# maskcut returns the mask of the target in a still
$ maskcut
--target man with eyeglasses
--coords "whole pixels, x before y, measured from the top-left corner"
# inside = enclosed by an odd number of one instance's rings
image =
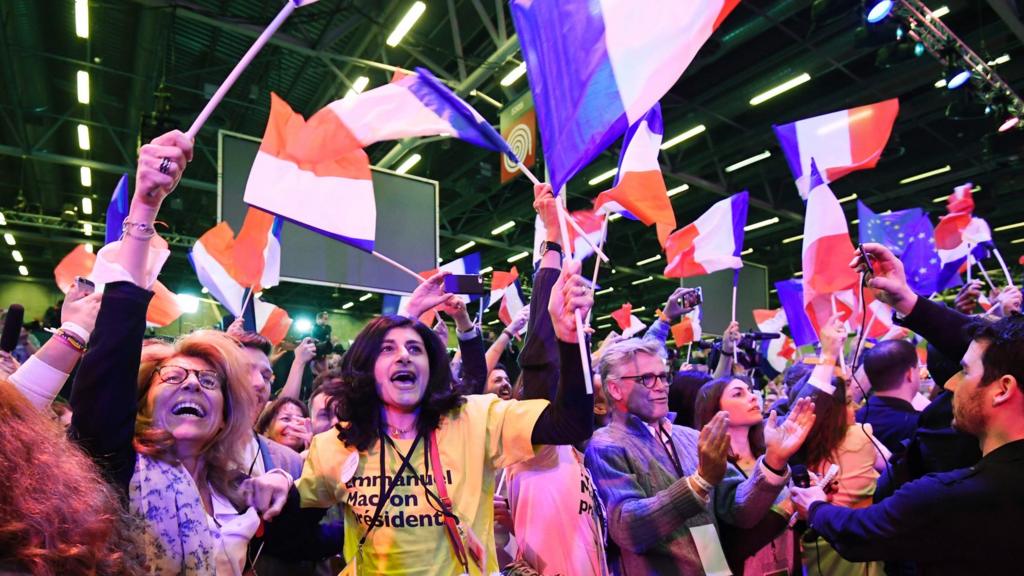
[[[611,408],[611,424],[595,432],[584,457],[608,513],[609,533],[620,549],[622,574],[708,574],[728,571],[715,526],[719,521],[749,529],[763,518],[789,478],[787,461],[801,445],[813,423],[813,405],[801,401],[784,424],[775,424],[774,413],[765,426],[766,452],[749,479],[728,462],[730,442],[727,413],[719,412],[701,432],[673,424],[668,409],[669,370],[664,359],[665,351],[659,343],[632,338],[617,342],[604,350],[599,367]]]

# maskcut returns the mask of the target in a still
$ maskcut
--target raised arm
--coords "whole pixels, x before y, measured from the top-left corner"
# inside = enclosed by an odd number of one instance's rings
[[[516,334],[519,334],[528,323],[530,312],[530,307],[523,307],[512,320],[511,324],[504,329],[502,331],[485,353],[486,368],[488,375],[500,361],[502,355],[514,338]]]
[[[289,397],[298,400],[300,399],[302,380],[306,366],[312,361],[316,354],[316,347],[315,343],[312,339],[307,337],[295,348],[293,361],[290,367],[286,381],[277,397]]]
[[[61,329],[51,338],[16,371],[8,378],[37,409],[44,410],[48,408],[63,386],[75,366],[81,358],[94,330],[97,314],[99,310],[101,295],[90,293],[77,283],[66,296],[61,312]]]
[[[136,390],[145,326],[146,311],[153,294],[149,289],[157,274],[150,266],[151,246],[156,243],[153,226],[162,201],[178,182],[186,162],[191,158],[192,143],[180,132],[174,131],[158,137],[140,149],[135,190],[122,241],[102,249],[97,259],[110,257],[108,269],[118,279],[106,284],[89,351],[84,356],[73,386],[70,402],[73,411],[71,434],[106,471],[113,482],[126,492],[133,472],[135,455],[132,444],[137,406]]]
[[[593,303],[590,289],[579,274],[580,262],[569,261],[551,291],[548,306],[559,354],[559,382],[554,401],[544,409],[534,426],[531,439],[533,444],[549,445],[574,444],[589,439],[593,428],[593,395],[586,392],[585,383],[585,370],[591,370],[588,353],[585,367],[580,359],[574,315],[577,309],[585,317]]]

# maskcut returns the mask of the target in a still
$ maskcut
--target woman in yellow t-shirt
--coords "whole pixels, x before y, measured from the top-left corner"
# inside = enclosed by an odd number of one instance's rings
[[[265,529],[268,551],[310,559],[323,552],[315,524],[304,509],[323,509],[341,503],[345,512],[345,557],[355,574],[487,574],[498,571],[493,534],[493,501],[495,470],[534,456],[533,446],[577,443],[589,438],[592,428],[593,399],[585,392],[584,371],[577,348],[574,314],[578,309],[584,317],[592,304],[591,293],[578,273],[579,263],[570,263],[555,285],[548,306],[558,341],[561,363],[559,391],[554,402],[502,400],[492,394],[461,397],[455,390],[444,343],[427,327],[412,318],[454,298],[443,290],[444,271],[430,278],[416,290],[409,306],[409,317],[383,316],[371,321],[358,336],[343,361],[341,383],[329,391],[332,406],[342,424],[313,438],[301,478],[293,486],[271,477],[260,477],[251,484],[251,502],[270,520]],[[476,328],[460,335],[464,351],[476,345],[483,354],[482,340]]]

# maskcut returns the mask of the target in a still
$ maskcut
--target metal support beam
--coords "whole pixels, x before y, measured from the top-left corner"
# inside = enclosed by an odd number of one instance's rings
[[[490,18],[480,0],[471,0],[471,2],[480,17],[482,23],[497,48],[503,44],[494,26],[491,22]]]
[[[118,165],[86,159],[67,156],[39,151],[27,153],[17,147],[5,145],[0,145],[0,155],[16,157],[25,160],[32,160],[61,165],[77,167],[85,166],[98,171],[118,175],[135,172],[135,166]],[[187,178],[183,178],[178,185],[198,190],[209,192],[217,192],[217,183],[205,182]]]
[[[454,0],[447,0],[447,5],[452,32],[453,45],[456,57],[456,61],[458,69],[460,82],[465,81],[467,75],[466,70],[464,53],[462,47],[461,34],[456,12]]]

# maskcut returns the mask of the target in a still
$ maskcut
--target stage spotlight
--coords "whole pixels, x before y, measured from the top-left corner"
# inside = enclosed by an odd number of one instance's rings
[[[869,10],[867,14],[867,21],[873,24],[881,21],[887,17],[891,12],[894,4],[892,0],[880,0],[873,5]]]
[[[971,77],[970,71],[962,68],[951,67],[946,76],[947,83],[946,88],[949,90],[954,90],[964,85]]]

